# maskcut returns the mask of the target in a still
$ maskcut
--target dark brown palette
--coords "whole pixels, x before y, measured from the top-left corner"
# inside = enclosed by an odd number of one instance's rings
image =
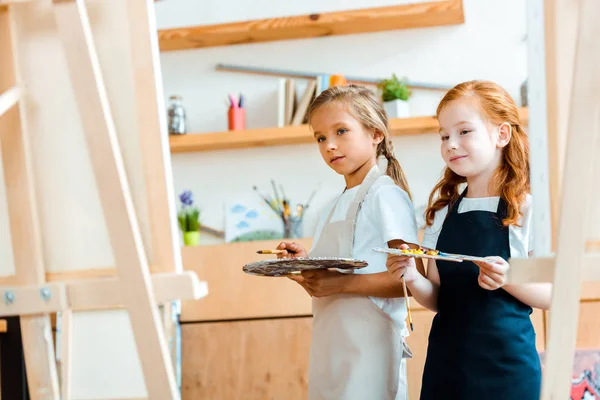
[[[276,277],[287,276],[304,271],[333,269],[350,270],[358,269],[366,267],[368,262],[347,258],[325,257],[314,257],[312,258],[290,258],[266,260],[250,263],[243,266],[243,271],[248,274],[254,275]]]

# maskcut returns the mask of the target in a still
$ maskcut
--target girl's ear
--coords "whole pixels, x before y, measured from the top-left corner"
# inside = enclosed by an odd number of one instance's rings
[[[376,129],[374,129],[373,132],[373,143],[377,145],[383,141],[385,137],[385,135],[380,131]]]
[[[500,149],[501,148],[505,147],[509,142],[512,136],[512,126],[507,122],[503,122],[499,127],[498,141],[497,145]]]

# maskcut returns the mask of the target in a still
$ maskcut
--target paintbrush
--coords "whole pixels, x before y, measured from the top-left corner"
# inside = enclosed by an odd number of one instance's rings
[[[402,282],[404,294],[404,296],[406,303],[408,317],[411,331],[415,331],[414,330],[410,305],[410,299],[408,295],[408,292],[406,284],[406,283],[403,276],[402,278]]]
[[[305,204],[304,207],[305,209],[308,208],[317,191],[320,186],[320,182],[317,186],[318,187],[314,189],[310,196],[308,200]]]
[[[282,200],[286,200],[287,198],[286,194],[285,193],[283,185],[279,184],[282,196]]]
[[[259,250],[258,249],[257,254],[280,254],[284,253],[285,250]]]
[[[273,188],[275,199],[276,200],[278,209],[279,209],[281,213],[283,210],[280,208],[282,204],[281,199],[278,192],[274,179],[271,179],[271,183]]]
[[[256,185],[252,187],[262,199],[268,204],[271,209],[277,213],[281,212],[280,211],[279,209],[276,209],[273,205],[271,200],[266,196],[261,193],[260,192]]]

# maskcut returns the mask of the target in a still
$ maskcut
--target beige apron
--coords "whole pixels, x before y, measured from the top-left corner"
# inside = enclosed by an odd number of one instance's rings
[[[313,324],[309,371],[308,394],[309,400],[348,400],[352,399],[361,400],[371,399],[378,400],[407,399],[406,374],[406,361],[402,358],[411,356],[404,342],[400,327],[367,296],[341,294],[319,298],[313,298]],[[332,208],[319,239],[310,254],[311,257],[352,257],[355,223],[362,202],[371,186],[381,174],[375,165],[365,178],[348,210],[346,219],[334,222],[330,221],[337,203]]]

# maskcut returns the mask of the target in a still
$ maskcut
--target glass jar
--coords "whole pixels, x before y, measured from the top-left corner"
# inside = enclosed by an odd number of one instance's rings
[[[169,135],[176,135],[185,134],[186,130],[185,111],[183,107],[182,100],[181,96],[175,95],[169,97],[168,117],[169,117],[168,125]]]

